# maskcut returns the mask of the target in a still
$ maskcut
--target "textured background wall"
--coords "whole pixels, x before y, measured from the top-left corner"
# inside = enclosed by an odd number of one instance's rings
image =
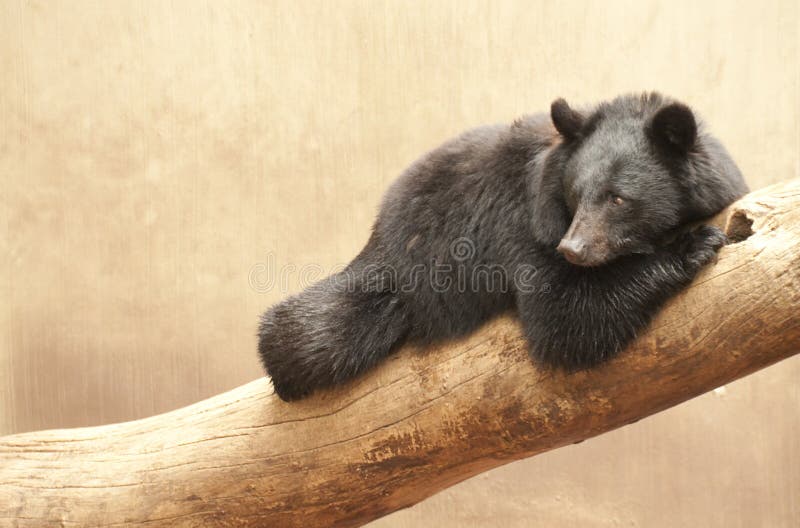
[[[354,255],[365,241],[383,190],[418,155],[465,128],[545,109],[557,95],[578,102],[599,100],[628,90],[661,89],[697,107],[734,155],[753,187],[800,176],[800,9],[794,0],[762,2],[323,2],[30,2],[3,0],[0,9],[0,433],[128,420],[176,408],[259,377],[253,339],[259,311]],[[497,469],[448,490],[415,507],[375,522],[375,527],[448,526],[638,526],[789,527],[800,521],[800,422],[799,357],[654,417],[591,441]],[[283,268],[285,279],[266,289],[270,272]]]

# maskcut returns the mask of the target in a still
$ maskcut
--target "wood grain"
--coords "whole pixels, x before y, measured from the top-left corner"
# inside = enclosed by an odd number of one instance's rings
[[[289,405],[273,395],[264,379],[182,409],[133,422],[107,426],[28,433],[0,438],[0,519],[16,526],[62,525],[100,526],[157,524],[163,526],[356,526],[414,503],[472,475],[504,463],[583,440],[648,416],[800,352],[800,179],[750,194],[715,219],[742,241],[724,248],[717,263],[704,270],[687,290],[675,298],[645,333],[619,358],[598,369],[569,375],[538,369],[531,364],[514,318],[498,318],[467,339],[424,352],[406,348],[360,381]]]

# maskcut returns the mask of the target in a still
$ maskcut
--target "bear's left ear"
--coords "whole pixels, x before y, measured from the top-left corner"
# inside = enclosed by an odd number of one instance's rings
[[[647,128],[648,135],[656,144],[672,153],[684,155],[694,146],[697,136],[697,125],[694,115],[689,107],[680,103],[672,103],[660,109],[651,120]]]
[[[563,98],[559,98],[551,104],[551,119],[556,129],[563,138],[567,140],[572,140],[578,137],[583,126],[584,122],[584,117],[579,113],[572,109]]]

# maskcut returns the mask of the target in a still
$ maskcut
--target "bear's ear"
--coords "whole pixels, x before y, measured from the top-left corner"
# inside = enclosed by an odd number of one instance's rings
[[[551,104],[551,119],[557,131],[567,140],[572,140],[578,137],[583,126],[584,122],[584,118],[581,114],[570,108],[568,104],[563,98],[559,98]]]
[[[647,128],[648,134],[655,143],[669,152],[684,155],[694,146],[697,136],[697,126],[695,118],[690,108],[680,103],[673,103],[660,109],[651,120]]]

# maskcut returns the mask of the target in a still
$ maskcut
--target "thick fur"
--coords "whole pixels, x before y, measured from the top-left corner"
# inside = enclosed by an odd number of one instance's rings
[[[572,370],[590,367],[614,356],[642,330],[667,299],[689,283],[725,242],[724,234],[713,226],[680,233],[679,227],[714,214],[748,191],[741,174],[721,144],[706,132],[688,107],[655,93],[623,97],[578,112],[559,99],[548,114],[530,115],[509,125],[488,126],[469,131],[426,154],[407,169],[386,194],[368,244],[345,270],[274,306],[263,315],[259,331],[259,355],[278,395],[286,401],[301,398],[318,388],[339,384],[369,369],[406,340],[423,344],[463,335],[501,311],[517,308],[535,361],[548,366]],[[581,246],[581,266],[566,261],[563,240]]]

